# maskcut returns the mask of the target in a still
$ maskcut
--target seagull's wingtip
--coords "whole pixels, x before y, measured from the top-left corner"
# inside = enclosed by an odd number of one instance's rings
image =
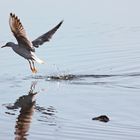
[[[10,15],[11,16],[15,15],[11,12]]]
[[[62,24],[64,21],[65,20],[61,20],[60,24]]]

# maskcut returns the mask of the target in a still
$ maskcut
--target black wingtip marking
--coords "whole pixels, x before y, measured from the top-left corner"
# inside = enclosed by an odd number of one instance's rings
[[[62,25],[63,21],[63,19],[55,28],[56,30]]]
[[[60,25],[65,21],[63,20],[58,24],[58,26],[62,26]]]
[[[13,17],[18,18],[14,15],[16,14],[10,13],[10,16]]]

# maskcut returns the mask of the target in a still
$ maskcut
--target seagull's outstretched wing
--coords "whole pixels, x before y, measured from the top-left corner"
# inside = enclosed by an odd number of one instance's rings
[[[62,20],[61,22],[49,31],[46,33],[42,35],[36,39],[32,41],[33,46],[37,48],[40,46],[38,45],[41,45],[46,42],[50,40],[53,35],[61,25],[63,22]]]
[[[20,19],[16,16],[15,15],[15,14],[10,13],[9,23],[11,30],[12,31],[14,35],[17,40],[20,47],[24,47],[30,51],[35,51],[35,50],[32,44],[28,39],[26,35],[25,29],[24,28],[20,21]]]

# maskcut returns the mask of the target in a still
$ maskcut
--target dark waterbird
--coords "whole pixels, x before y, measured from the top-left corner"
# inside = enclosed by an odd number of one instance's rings
[[[35,48],[37,48],[44,43],[50,40],[53,35],[61,25],[64,22],[62,21],[57,25],[49,31],[35,39],[36,40],[30,41],[26,34],[25,30],[19,18],[14,14],[10,13],[9,24],[12,32],[16,39],[18,43],[18,44],[11,42],[5,43],[7,44],[3,46],[0,48],[7,47],[11,47],[14,51],[15,52],[21,56],[28,60],[30,67],[30,68],[34,74],[35,72],[36,74],[37,70],[34,64],[35,61],[41,64],[44,63],[43,61],[36,56],[34,52],[35,52]]]
[[[92,120],[97,120],[102,122],[106,122],[110,121],[109,117],[105,115],[100,115],[100,116],[92,118]]]

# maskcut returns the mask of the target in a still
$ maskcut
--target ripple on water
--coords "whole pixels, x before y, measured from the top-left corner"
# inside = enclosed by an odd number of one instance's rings
[[[52,47],[45,47],[39,51],[38,50],[39,56],[46,57],[46,53],[48,51],[47,60],[50,64],[54,63],[59,65],[60,69],[69,70],[71,74],[67,73],[44,75],[24,76],[25,73],[29,75],[25,65],[21,65],[23,62],[16,57],[13,57],[11,52],[6,51],[0,55],[1,69],[1,77],[0,81],[1,91],[0,101],[9,104],[4,104],[0,113],[1,117],[1,139],[19,139],[44,140],[48,139],[59,140],[91,140],[95,139],[100,140],[139,140],[140,138],[139,100],[140,78],[140,56],[140,43],[139,39],[140,33],[140,26],[130,25],[134,23],[139,24],[137,13],[139,13],[135,2],[131,5],[133,3],[117,2],[104,2],[105,5],[101,5],[101,3],[96,1],[82,3],[81,1],[73,1],[74,5],[58,2],[56,9],[62,13],[58,15],[66,17],[66,21],[61,29],[62,36],[58,34],[58,42],[54,42]],[[35,80],[40,82],[40,88],[46,89],[50,90],[43,92],[45,94],[30,94],[26,90],[26,86],[30,85],[30,82]],[[103,114],[109,114],[110,120],[108,123],[104,123],[96,121],[92,121],[93,113],[100,115]],[[35,13],[35,19],[30,11],[31,9],[26,8],[28,13],[27,15],[36,22],[36,18],[40,17],[45,21],[46,18],[42,18],[42,12]],[[124,14],[120,14],[114,18],[113,11],[117,9],[117,14],[122,12],[121,9],[129,8],[131,6],[132,10],[126,10]],[[36,8],[40,3],[43,11],[47,9],[45,3],[37,2],[33,4]],[[39,68],[43,68],[43,74],[50,68],[39,65]],[[63,88],[58,88],[54,83],[62,82]],[[123,25],[123,22],[129,14],[130,21]],[[18,5],[14,4],[22,10],[23,6],[22,1]],[[8,8],[9,12],[8,2],[6,2],[4,9]],[[70,10],[72,5],[73,7],[72,13],[66,12]],[[34,92],[34,87],[31,86],[30,92]],[[102,18],[100,15],[99,9],[102,9]],[[57,12],[47,12],[51,15]],[[38,95],[35,101],[32,99]],[[52,8],[48,8],[48,10],[52,11]],[[50,7],[55,5],[53,2]],[[77,9],[80,2],[80,8]],[[11,74],[9,75],[5,74],[5,72]],[[51,68],[50,73],[54,70]],[[91,11],[95,9],[95,13]],[[42,21],[38,20],[42,25]],[[88,8],[85,10],[82,8]],[[20,76],[16,73],[20,73]],[[43,26],[41,27],[44,30]]]
[[[140,135],[137,127],[135,130],[132,126],[120,124],[110,123],[106,124],[98,123],[91,122],[85,123],[74,121],[60,119],[56,119],[57,125],[55,126],[48,127],[46,128],[44,123],[43,126],[45,127],[41,127],[40,131],[35,132],[40,139],[43,136],[45,136],[51,139],[73,139],[82,140],[87,139],[92,140],[93,138],[96,139],[104,140],[105,138],[108,139],[112,139],[119,140],[117,139],[124,140],[139,139]],[[37,131],[40,128],[36,128]],[[32,135],[29,137],[33,137]]]

